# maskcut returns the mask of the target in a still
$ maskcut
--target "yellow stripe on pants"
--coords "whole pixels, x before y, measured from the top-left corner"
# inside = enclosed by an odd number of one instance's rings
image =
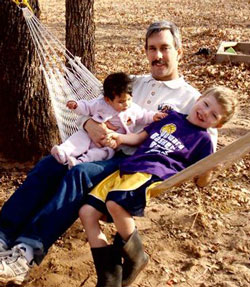
[[[118,170],[106,178],[97,185],[89,194],[95,197],[104,202],[106,201],[107,194],[111,191],[113,190],[122,191],[128,191],[135,190],[145,183],[149,180],[150,180],[152,176],[151,174],[143,173],[138,172],[133,174],[126,174],[121,177],[120,178],[120,174],[119,170]]]

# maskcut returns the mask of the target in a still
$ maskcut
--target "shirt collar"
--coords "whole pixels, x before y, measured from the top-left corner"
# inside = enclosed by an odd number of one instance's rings
[[[184,81],[185,82],[183,77],[182,76],[177,79],[172,80],[168,81],[158,81],[153,78],[152,75],[149,75],[145,77],[145,82],[149,83],[149,82],[153,81],[164,84],[166,86],[171,89],[177,89],[183,86]]]

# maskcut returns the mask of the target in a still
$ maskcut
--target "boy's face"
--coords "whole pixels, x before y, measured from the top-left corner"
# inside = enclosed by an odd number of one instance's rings
[[[106,102],[114,108],[117,112],[121,112],[127,110],[131,105],[132,99],[131,95],[127,93],[124,93],[118,96],[114,96],[116,97],[112,100],[108,98],[105,98]]]
[[[158,33],[154,33],[148,38],[147,45],[146,53],[150,66],[152,76],[157,80],[163,81],[167,81],[179,78],[178,77],[178,62],[182,52],[181,49],[176,50],[174,43],[174,38],[169,30],[163,30]]]
[[[195,125],[205,128],[213,127],[213,128],[217,127],[218,128],[222,126],[220,123],[224,114],[223,108],[221,106],[213,95],[206,95],[208,96],[201,97],[199,98],[191,110],[187,118],[189,121]]]

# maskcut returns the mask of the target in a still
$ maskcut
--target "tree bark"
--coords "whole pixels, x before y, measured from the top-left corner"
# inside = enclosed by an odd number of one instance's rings
[[[1,0],[0,5],[0,151],[8,158],[14,158],[19,161],[36,160],[49,151],[53,143],[58,142],[59,137],[48,94],[42,73],[39,69],[39,61],[24,18],[21,11],[16,4],[9,0]],[[38,16],[39,13],[39,5],[37,0],[28,1]]]
[[[94,0],[66,0],[66,47],[73,55],[81,57],[81,62],[94,74],[94,68],[95,56],[94,52],[95,44],[95,34],[94,11]]]

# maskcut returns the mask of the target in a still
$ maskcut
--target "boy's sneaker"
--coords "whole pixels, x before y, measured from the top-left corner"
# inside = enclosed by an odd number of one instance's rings
[[[8,251],[5,253],[9,252],[9,256],[0,257],[0,283],[4,284],[13,283],[17,285],[21,285],[23,283],[27,276],[31,267],[32,267],[32,264],[29,264],[25,256],[24,257],[25,252],[23,249],[18,246],[14,246],[11,251]]]

